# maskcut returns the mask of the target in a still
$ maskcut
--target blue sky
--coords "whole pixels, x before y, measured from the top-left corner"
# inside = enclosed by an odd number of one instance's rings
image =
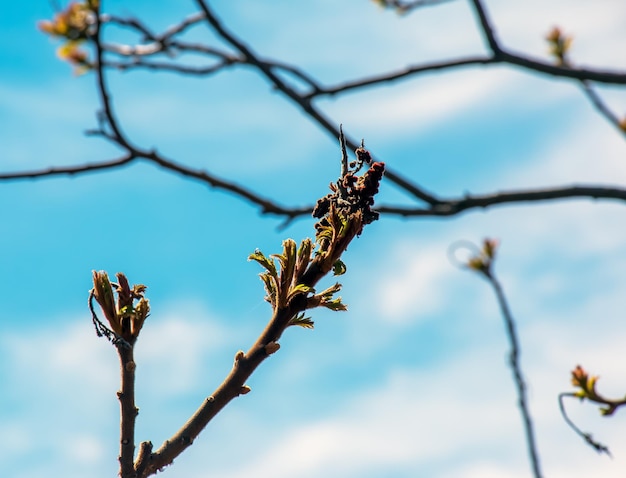
[[[314,312],[315,330],[287,330],[280,350],[251,377],[252,393],[233,401],[162,477],[393,477],[478,478],[529,476],[523,433],[506,356],[508,348],[493,294],[482,280],[454,268],[446,258],[449,245],[460,239],[500,238],[502,246],[496,266],[519,324],[521,352],[546,477],[622,476],[626,463],[623,415],[602,419],[592,406],[569,405],[573,419],[612,449],[614,459],[598,456],[565,426],[558,412],[556,394],[570,389],[569,372],[578,362],[601,376],[599,389],[620,397],[626,389],[624,299],[626,261],[624,205],[603,201],[568,201],[557,204],[498,208],[447,219],[405,220],[389,217],[370,225],[344,256],[349,271],[342,279],[346,313]],[[312,236],[312,219],[301,219],[280,231],[281,218],[261,217],[257,209],[237,198],[142,163],[112,172],[6,183],[0,186],[0,325],[0,477],[115,477],[118,447],[117,358],[114,348],[94,334],[86,304],[92,270],[124,271],[132,282],[147,284],[152,313],[137,344],[137,441],[150,440],[157,446],[170,436],[228,373],[236,350],[248,348],[270,317],[256,265],[245,260],[252,251],[279,252],[282,239]],[[586,100],[576,85],[501,66],[428,75],[320,101],[321,109],[388,164],[437,194],[454,196],[514,188],[581,183],[620,185],[626,181],[625,142]],[[338,175],[338,144],[251,71],[235,68],[205,79],[141,72],[108,75],[120,122],[136,144],[243,184],[286,205],[312,204]],[[401,18],[366,1],[212,2],[224,22],[262,55],[299,65],[322,82],[329,84],[428,61],[484,52],[469,4],[460,0]],[[120,152],[104,141],[82,134],[96,125],[97,97],[92,74],[74,78],[70,67],[55,57],[56,44],[37,31],[35,21],[53,16],[49,1],[5,4],[0,11],[0,156],[4,172],[116,158]],[[511,2],[486,2],[505,46],[545,58],[545,34],[556,24],[575,36],[571,57],[580,65],[626,69],[623,2],[570,0]],[[105,11],[143,17],[159,30],[195,11],[194,2],[103,1]],[[616,88],[601,89],[618,115],[626,112],[626,96]],[[378,203],[411,204],[402,193],[383,185]],[[215,41],[199,26],[189,36],[204,41]],[[127,33],[110,29],[108,40],[128,41]]]

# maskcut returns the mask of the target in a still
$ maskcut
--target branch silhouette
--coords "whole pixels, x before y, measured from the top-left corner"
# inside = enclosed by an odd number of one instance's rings
[[[0,180],[10,180],[72,174],[116,168],[141,158],[167,170],[196,179],[248,201],[260,207],[261,212],[283,216],[286,224],[294,218],[308,213],[313,207],[283,206],[242,185],[215,176],[207,171],[191,168],[160,155],[156,151],[138,147],[127,138],[113,110],[112,100],[106,84],[105,68],[126,70],[139,68],[174,72],[185,75],[211,75],[236,65],[254,68],[316,124],[335,139],[340,133],[335,122],[325,116],[313,103],[317,98],[339,94],[430,72],[471,66],[504,63],[519,66],[533,72],[580,81],[587,96],[599,112],[624,133],[623,121],[613,114],[592,87],[592,82],[626,85],[626,73],[572,68],[569,62],[555,65],[508,52],[500,45],[483,3],[479,0],[471,0],[472,5],[485,40],[491,52],[490,56],[477,56],[407,67],[401,70],[345,82],[335,86],[323,86],[300,68],[278,61],[263,59],[222,23],[206,1],[197,1],[198,11],[160,33],[155,33],[139,19],[105,14],[98,15],[97,30],[92,38],[96,51],[95,68],[104,124],[95,133],[115,143],[127,152],[123,158],[62,168],[52,166],[44,169],[0,174]],[[503,192],[455,199],[440,199],[399,172],[387,167],[387,180],[428,207],[384,206],[379,209],[385,214],[409,217],[428,216],[452,216],[467,210],[517,202],[558,200],[567,198],[624,199],[624,190],[620,188],[585,185],[551,189]],[[102,44],[100,37],[101,25],[114,24],[134,30],[145,44],[131,45]],[[234,51],[178,40],[178,36],[190,29],[204,24],[223,39]],[[212,64],[204,66],[186,65],[175,62],[175,53],[180,51],[194,52],[214,58]],[[301,92],[278,76],[278,71],[288,73],[310,88],[309,92]],[[395,8],[412,8],[438,2],[418,2],[382,2]],[[354,151],[359,147],[358,142],[348,137],[345,143]],[[104,58],[106,52],[128,60],[108,60]],[[164,55],[169,59],[157,61],[144,59],[156,55]]]
[[[583,80],[581,83],[584,92],[592,104],[600,114],[604,116],[609,122],[615,126],[622,136],[626,136],[626,118],[621,119],[612,111],[593,87],[589,81]]]
[[[577,388],[577,392],[562,392],[558,397],[561,414],[563,418],[570,428],[583,439],[589,445],[599,453],[605,453],[611,457],[608,447],[595,440],[590,433],[584,432],[570,419],[566,412],[564,402],[564,398],[568,397],[575,398],[582,402],[586,400],[592,403],[600,406],[599,411],[602,416],[611,416],[620,408],[626,406],[626,398],[613,399],[599,393],[596,388],[599,377],[591,375],[581,366],[577,365],[571,373],[571,382],[573,386]]]
[[[167,170],[198,180],[243,199],[259,207],[261,212],[285,217],[285,224],[311,211],[313,206],[296,207],[281,205],[243,185],[215,176],[208,171],[192,168],[164,157],[152,149],[140,148],[127,138],[113,110],[111,95],[107,88],[105,72],[107,68],[122,70],[144,69],[202,76],[212,75],[234,66],[253,68],[333,139],[340,135],[337,125],[313,104],[316,99],[399,80],[430,72],[503,63],[521,67],[533,73],[577,80],[597,111],[624,134],[626,122],[615,115],[594,90],[593,83],[626,84],[626,73],[573,67],[570,61],[565,61],[565,50],[556,65],[507,51],[499,42],[484,5],[480,0],[470,0],[477,20],[491,54],[405,67],[400,70],[344,82],[334,86],[324,86],[297,66],[261,57],[238,36],[227,28],[206,1],[196,1],[199,10],[158,34],[138,18],[125,18],[108,14],[99,14],[95,34],[90,36],[96,52],[94,66],[102,111],[100,129],[90,133],[99,135],[121,147],[126,153],[123,158],[61,168],[53,166],[39,170],[1,173],[1,181],[62,175],[71,175],[120,167],[141,158]],[[441,199],[393,168],[387,168],[386,176],[388,181],[427,207],[396,206],[386,205],[379,208],[384,214],[408,217],[431,216],[452,216],[468,210],[521,202],[558,200],[567,198],[624,199],[624,189],[595,185],[581,185],[541,190],[508,191],[454,199]],[[116,25],[135,31],[142,42],[136,45],[104,44],[100,37],[101,26]],[[183,41],[177,37],[189,30],[203,25],[218,35],[232,50]],[[182,64],[175,59],[178,52],[191,52],[209,57],[212,63],[204,66]],[[383,0],[384,7],[410,9],[442,2],[431,1],[399,2]],[[282,79],[278,72],[287,73],[304,85],[309,91],[302,92]],[[346,145],[355,151],[360,143],[347,136]],[[121,60],[105,59],[107,53],[116,56]],[[163,60],[147,60],[156,55],[165,56]]]
[[[340,297],[334,297],[342,286],[338,283],[318,293],[315,287],[320,280],[331,272],[335,275],[342,275],[347,270],[340,257],[353,239],[362,234],[364,226],[378,219],[378,213],[371,210],[384,172],[384,163],[372,162],[368,151],[360,147],[357,160],[369,162],[371,166],[361,177],[355,176],[361,165],[353,169],[343,167],[339,180],[331,186],[331,193],[318,201],[312,215],[320,220],[315,225],[315,244],[309,239],[303,240],[298,249],[292,238],[283,241],[283,252],[268,257],[258,250],[249,256],[266,270],[261,276],[267,295],[265,299],[272,305],[273,313],[264,330],[247,352],[237,351],[231,371],[211,395],[206,398],[185,424],[155,451],[151,442],[142,442],[135,461],[135,422],[138,410],[135,404],[135,364],[132,351],[150,311],[149,302],[144,298],[145,285],[136,285],[131,288],[124,274],[117,273],[118,283],[112,283],[105,271],[93,272],[94,287],[90,292],[89,304],[97,334],[110,340],[116,347],[120,359],[121,377],[121,388],[118,394],[121,411],[120,452],[120,478],[145,478],[160,471],[190,446],[211,420],[233,399],[251,392],[245,382],[261,363],[280,348],[278,341],[289,326],[313,327],[313,321],[304,315],[307,310],[323,307],[336,311],[348,310]],[[97,317],[92,304],[93,297],[99,303],[110,329]],[[344,139],[342,135],[342,159],[347,157]]]
[[[261,213],[282,216],[287,224],[294,219],[311,213],[320,220],[316,225],[316,252],[311,241],[303,241],[298,250],[293,240],[284,241],[282,254],[272,256],[279,262],[279,267],[259,251],[248,257],[265,268],[262,278],[273,313],[265,328],[247,352],[237,351],[232,368],[222,383],[202,403],[188,421],[155,451],[151,442],[140,442],[135,460],[135,370],[133,347],[149,309],[143,297],[143,286],[130,287],[122,274],[118,275],[118,284],[111,283],[105,273],[94,273],[94,288],[90,294],[100,305],[111,329],[99,320],[90,304],[97,333],[110,339],[117,348],[121,367],[121,389],[118,395],[121,409],[120,454],[120,474],[122,478],[145,478],[167,466],[189,446],[213,418],[233,399],[250,391],[246,381],[262,362],[279,349],[278,342],[287,328],[294,325],[312,327],[312,321],[303,315],[306,310],[320,306],[342,311],[346,307],[334,295],[340,288],[339,283],[318,294],[314,288],[322,278],[332,272],[338,275],[346,269],[340,258],[350,242],[362,232],[363,226],[378,218],[378,213],[407,217],[453,217],[472,210],[504,205],[572,199],[596,199],[626,201],[626,188],[600,185],[580,185],[498,192],[458,197],[442,197],[374,158],[353,138],[344,135],[342,126],[324,113],[316,100],[431,73],[470,67],[507,64],[535,74],[572,80],[583,87],[583,92],[601,115],[625,134],[625,124],[596,93],[596,83],[626,85],[626,73],[601,69],[575,68],[566,56],[568,47],[553,51],[554,63],[511,52],[501,45],[482,1],[470,0],[489,53],[415,65],[326,86],[298,66],[265,57],[223,22],[206,0],[195,0],[199,11],[157,34],[140,19],[101,14],[99,0],[86,0],[93,15],[77,25],[78,39],[93,47],[94,57],[91,62],[73,43],[66,54],[71,62],[94,73],[99,103],[98,128],[87,132],[113,144],[121,150],[120,157],[79,165],[0,173],[0,181],[43,178],[114,170],[143,160],[165,170],[227,192],[258,207]],[[170,158],[136,143],[124,127],[124,120],[117,114],[107,75],[112,70],[128,71],[139,69],[168,72],[191,76],[211,76],[233,67],[244,67],[255,71],[313,123],[335,140],[339,136],[342,150],[341,178],[331,186],[331,193],[313,205],[286,206],[245,186]],[[541,477],[539,459],[520,361],[520,346],[515,324],[502,288],[491,267],[496,248],[494,241],[485,241],[483,251],[467,265],[487,279],[494,290],[504,321],[510,348],[509,361],[515,384],[532,469],[535,477]],[[384,170],[387,180],[409,196],[417,205],[401,206],[381,205],[376,212],[370,209]],[[137,44],[103,43],[102,30],[112,24],[134,31],[141,38]],[[206,28],[227,46],[218,48],[179,39],[186,31],[198,27]],[[447,0],[398,1],[382,0],[383,5],[405,13],[416,8],[442,3]],[[200,66],[184,64],[176,57],[180,53],[193,53],[208,63]],[[357,152],[355,169],[347,160],[347,147]],[[559,45],[567,45],[559,31],[550,40]],[[362,165],[368,170],[359,179],[355,175]],[[114,304],[112,285],[119,299]]]
[[[518,403],[523,423],[530,462],[534,478],[542,478],[538,449],[536,441],[533,422],[528,403],[527,390],[521,367],[520,359],[521,349],[516,324],[503,289],[493,270],[493,265],[498,245],[497,241],[490,239],[484,239],[483,246],[480,250],[473,244],[458,243],[450,248],[450,256],[454,263],[469,270],[477,273],[488,281],[495,294],[504,322],[506,334],[509,344],[509,364],[513,376],[517,394]],[[455,247],[469,247],[476,251],[467,262],[459,263],[455,256]]]
[[[398,207],[390,206],[382,206],[378,209],[383,213],[410,217],[415,216],[454,216],[473,209],[482,209],[498,205],[548,201],[559,199],[610,199],[622,201],[626,201],[626,189],[616,187],[574,185],[560,188],[551,188],[535,190],[525,190],[501,192],[478,196],[466,195],[461,198],[440,199],[434,204],[427,208]]]

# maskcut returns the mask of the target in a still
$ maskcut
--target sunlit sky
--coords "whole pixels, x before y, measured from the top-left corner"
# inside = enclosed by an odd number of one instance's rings
[[[500,207],[445,219],[401,219],[388,216],[369,226],[343,257],[349,271],[341,279],[348,312],[313,311],[315,330],[288,329],[279,349],[250,379],[251,393],[232,402],[162,477],[356,477],[513,478],[531,476],[523,431],[507,357],[508,347],[494,295],[485,281],[451,265],[446,252],[455,241],[495,237],[501,241],[496,270],[508,295],[522,341],[522,359],[545,477],[622,477],[626,468],[625,413],[606,419],[592,405],[569,403],[570,416],[586,431],[611,448],[613,459],[597,454],[566,426],[558,411],[557,393],[571,390],[569,371],[579,363],[600,376],[599,389],[617,397],[625,395],[626,208],[617,201],[568,200],[559,203]],[[110,172],[0,183],[0,477],[116,477],[119,432],[118,363],[114,348],[94,333],[87,305],[92,270],[124,271],[132,283],[146,283],[152,311],[137,344],[137,442],[151,440],[157,447],[177,430],[229,372],[236,351],[249,348],[270,317],[257,265],[245,259],[256,249],[275,254],[287,236],[299,241],[314,234],[312,218],[299,219],[281,230],[282,218],[261,215],[258,208],[233,196],[142,162]],[[428,190],[445,197],[574,183],[620,185],[626,181],[626,143],[571,81],[552,79],[502,65],[429,74],[318,101],[323,112],[382,160]],[[250,68],[234,67],[204,79],[143,71],[108,74],[113,102],[122,127],[137,145],[249,187],[285,205],[311,205],[339,175],[339,144]],[[485,47],[468,1],[457,0],[400,17],[367,1],[211,1],[222,21],[262,56],[298,65],[326,85],[422,63],[484,53]],[[83,133],[97,126],[98,99],[92,73],[77,77],[55,54],[56,44],[36,29],[36,21],[53,17],[51,1],[5,2],[0,10],[0,171],[19,171],[118,158],[121,152],[104,140]],[[626,4],[620,0],[570,0],[486,1],[503,45],[532,56],[548,59],[545,35],[555,24],[575,37],[571,53],[574,64],[626,70]],[[104,11],[144,19],[158,31],[196,12],[195,2],[102,1]],[[626,96],[615,87],[598,90],[620,117],[626,113]],[[377,203],[413,205],[409,197],[384,184]],[[189,31],[188,38],[223,47],[202,24]],[[136,41],[126,30],[105,29],[106,41]]]

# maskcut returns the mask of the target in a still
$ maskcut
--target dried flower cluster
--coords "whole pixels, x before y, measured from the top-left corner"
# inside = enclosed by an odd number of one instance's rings
[[[351,169],[346,168],[337,182],[330,185],[331,193],[318,201],[312,216],[321,219],[315,224],[317,249],[309,239],[305,239],[297,250],[295,241],[291,239],[284,240],[282,254],[274,254],[268,257],[258,250],[248,258],[259,263],[266,271],[260,274],[267,293],[266,300],[271,303],[275,311],[287,309],[294,313],[285,326],[298,325],[311,328],[313,324],[312,320],[299,313],[309,309],[322,306],[337,311],[346,309],[340,298],[333,297],[342,287],[338,283],[317,294],[314,287],[318,280],[332,270],[333,275],[342,275],[347,270],[340,257],[352,240],[362,232],[364,226],[379,218],[379,214],[371,209],[384,172],[384,163],[372,162],[370,153],[362,147],[356,150],[357,160],[350,165]],[[361,177],[355,175],[365,162],[372,165]]]
[[[315,226],[318,232],[331,225],[327,216],[332,216],[330,208],[334,208],[337,213],[344,217],[360,213],[361,217],[361,226],[356,234],[360,235],[364,225],[369,224],[379,218],[379,213],[371,209],[374,203],[374,196],[379,192],[379,185],[384,173],[385,166],[383,162],[372,162],[370,153],[365,148],[361,147],[355,151],[358,160],[350,165],[356,168],[347,171],[345,175],[335,183],[330,184],[331,193],[317,201],[313,213],[313,217],[322,219]],[[363,163],[372,164],[362,177],[355,176]]]

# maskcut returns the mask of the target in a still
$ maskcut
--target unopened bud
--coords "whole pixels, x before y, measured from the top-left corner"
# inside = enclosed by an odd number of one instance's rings
[[[274,353],[280,349],[280,345],[276,342],[268,342],[270,343],[266,344],[264,348],[267,355],[270,355]]]

